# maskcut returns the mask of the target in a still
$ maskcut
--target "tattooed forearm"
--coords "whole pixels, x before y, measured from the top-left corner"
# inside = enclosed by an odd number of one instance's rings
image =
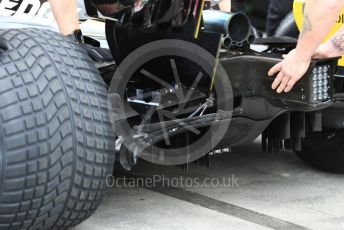
[[[344,53],[344,31],[342,30],[341,30],[331,38],[330,41],[333,47],[333,48],[342,53]]]
[[[312,23],[310,19],[308,14],[305,13],[303,22],[303,26],[300,36],[301,37],[308,32],[312,31]]]

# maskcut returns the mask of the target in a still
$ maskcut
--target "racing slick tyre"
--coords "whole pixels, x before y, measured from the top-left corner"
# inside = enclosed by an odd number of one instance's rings
[[[322,132],[314,132],[308,133],[306,138],[302,141],[302,151],[296,152],[299,157],[312,166],[324,171],[344,174],[344,129],[339,130],[330,130]]]
[[[64,229],[77,224],[89,217],[98,206],[103,197],[106,190],[106,176],[112,174],[112,168],[114,161],[114,141],[107,111],[107,89],[99,73],[85,51],[70,39],[52,32],[33,29],[26,29],[16,30],[0,30],[0,38],[8,45],[8,50],[0,52],[0,164],[0,229]]]

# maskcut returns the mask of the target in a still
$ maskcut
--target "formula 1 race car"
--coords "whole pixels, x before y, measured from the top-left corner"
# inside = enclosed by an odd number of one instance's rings
[[[344,159],[341,153],[344,120],[343,111],[343,85],[341,75],[336,75],[337,59],[314,60],[306,74],[289,94],[277,94],[270,88],[274,79],[267,76],[268,70],[296,45],[296,39],[282,38],[255,39],[249,18],[243,13],[229,13],[210,9],[204,10],[204,0],[144,0],[143,8],[135,12],[128,10],[116,14],[116,18],[97,18],[105,22],[107,42],[116,62],[94,64],[80,45],[70,39],[53,32],[31,29],[16,29],[0,30],[1,49],[0,56],[0,107],[1,111],[0,128],[0,229],[66,229],[79,223],[90,216],[99,205],[106,190],[106,176],[111,175],[116,151],[122,166],[126,169],[131,169],[139,158],[166,165],[180,165],[199,160],[214,150],[230,148],[249,143],[262,134],[263,148],[268,151],[293,150],[309,163],[325,170],[344,173]],[[95,9],[86,3],[88,15],[98,17]],[[259,52],[252,49],[253,44],[263,46],[264,50]]]
[[[202,7],[198,1],[149,1],[143,10],[134,15],[123,15],[123,21],[106,21],[107,42],[119,67],[110,86],[110,97],[117,105],[116,109],[110,108],[110,114],[121,143],[120,158],[123,167],[130,169],[139,157],[161,164],[180,164],[193,161],[213,150],[233,147],[250,143],[262,134],[262,146],[264,150],[277,152],[282,149],[291,149],[307,162],[321,169],[334,172],[344,172],[344,159],[338,147],[341,143],[343,118],[342,113],[342,75],[336,74],[338,58],[323,60],[314,60],[308,72],[290,93],[278,94],[271,89],[272,78],[267,76],[268,69],[280,61],[282,57],[296,46],[296,39],[283,37],[278,38],[255,39],[249,19],[243,13],[229,13],[212,10],[204,10],[202,20],[198,18]],[[265,45],[266,49],[260,52],[252,50],[252,45]],[[185,102],[185,95],[190,95]]]

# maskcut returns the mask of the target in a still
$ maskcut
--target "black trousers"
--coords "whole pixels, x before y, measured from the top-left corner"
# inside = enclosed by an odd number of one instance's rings
[[[117,0],[91,0],[93,3],[98,4],[109,4],[116,3],[119,1]]]
[[[270,0],[270,3],[268,11],[267,22],[267,35],[269,36],[273,36],[276,30],[280,24],[283,19],[292,11],[293,7],[293,0]]]
[[[136,0],[91,0],[93,3],[98,4],[111,4],[119,2],[121,4],[125,6],[129,5],[133,5],[135,1]]]
[[[98,17],[98,12],[95,6],[93,5],[104,4],[113,4],[118,3],[123,6],[134,6],[135,0],[84,0],[86,11],[88,16],[97,17]]]

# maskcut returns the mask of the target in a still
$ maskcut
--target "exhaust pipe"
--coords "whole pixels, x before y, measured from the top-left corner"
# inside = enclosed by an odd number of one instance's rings
[[[224,34],[224,36],[229,38],[233,42],[238,44],[251,41],[253,40],[252,36],[252,27],[249,18],[243,13],[236,13],[226,12],[215,10],[204,10],[203,15],[204,31],[211,33],[217,33]]]
[[[252,33],[248,38],[247,41],[249,44],[254,44],[256,40],[256,36]]]
[[[232,40],[228,37],[224,37],[222,40],[222,48],[225,49],[229,49],[231,48],[233,44]]]

